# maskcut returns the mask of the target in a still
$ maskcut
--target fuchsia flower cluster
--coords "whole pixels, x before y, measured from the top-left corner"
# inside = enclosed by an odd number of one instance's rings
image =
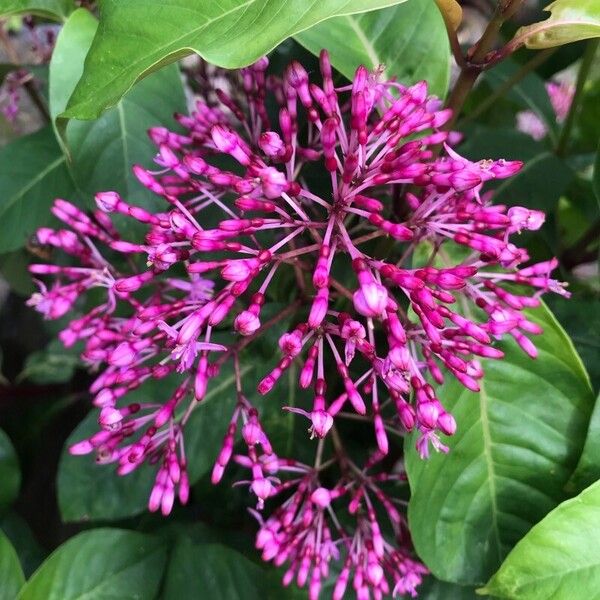
[[[426,459],[431,447],[447,452],[438,434],[452,435],[458,426],[435,391],[447,373],[475,392],[483,373],[479,358],[502,359],[493,341],[509,335],[533,358],[537,352],[529,337],[542,332],[522,311],[539,303],[538,296],[548,290],[567,293],[551,276],[556,260],[521,267],[529,257],[510,240],[512,234],[541,227],[545,215],[526,208],[495,205],[481,191],[485,181],[509,177],[520,169],[520,163],[501,160],[467,161],[448,146],[439,158],[437,150],[450,136],[441,128],[451,116],[421,82],[409,87],[359,67],[351,84],[336,88],[327,52],[320,55],[321,83],[311,83],[304,67],[293,61],[281,79],[267,74],[267,58],[228,77],[228,90],[214,89],[190,116],[177,115],[184,134],[157,127],[149,132],[158,149],[156,171],[133,167],[139,182],[164,200],[164,210],[155,214],[108,191],[96,195],[98,209],[88,215],[64,200],[56,200],[53,211],[70,229],[39,229],[38,242],[59,249],[81,263],[31,265],[34,276],[54,276],[52,285],[41,283],[29,303],[48,318],[59,318],[74,310],[83,293],[102,287],[105,299],[69,323],[59,336],[67,347],[83,341],[82,359],[98,374],[91,387],[101,430],[70,448],[73,454],[95,453],[100,463],[114,463],[122,476],[148,462],[158,467],[149,501],[149,509],[170,513],[176,496],[185,504],[189,495],[185,435],[187,423],[226,361],[233,361],[238,399],[213,469],[212,481],[217,484],[232,459],[250,472],[249,485],[261,510],[268,499],[278,507],[261,521],[256,543],[266,561],[290,565],[283,581],[308,584],[310,598],[317,599],[332,560],[342,561],[333,596],[340,600],[350,584],[360,600],[392,594],[413,594],[427,570],[411,557],[410,537],[394,490],[406,475],[384,466],[390,452],[389,433],[417,432],[417,450]],[[278,404],[277,383],[293,364],[299,365],[298,387],[314,391],[312,406],[285,408],[308,418],[310,436],[318,438],[314,465],[278,456],[245,389],[240,372],[245,348],[280,319],[292,318],[292,326],[279,340],[280,357],[258,384],[258,392]],[[360,465],[350,458],[335,423],[346,417],[358,418],[373,428],[373,445]],[[274,283],[286,270],[296,278],[295,300],[275,317],[262,318]],[[134,404],[127,394],[150,379],[159,380],[178,372],[180,381],[169,396]],[[123,239],[113,223],[113,214],[140,222],[147,230],[143,243]],[[429,248],[429,259],[419,267],[409,264],[417,249]],[[386,257],[380,241],[392,240]]]

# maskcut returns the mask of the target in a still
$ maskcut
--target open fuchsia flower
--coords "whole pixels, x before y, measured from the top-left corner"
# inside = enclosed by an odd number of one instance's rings
[[[211,477],[217,484],[231,459],[249,471],[249,486],[261,509],[269,498],[276,507],[270,517],[261,517],[256,543],[266,561],[289,565],[283,582],[308,585],[310,598],[316,599],[333,560],[342,565],[332,597],[339,600],[351,584],[359,599],[397,594],[414,594],[427,569],[412,557],[406,520],[392,489],[406,478],[402,470],[385,468],[389,433],[417,431],[417,450],[426,459],[432,449],[448,452],[438,434],[452,435],[458,426],[435,390],[447,374],[475,392],[483,373],[479,358],[502,359],[493,341],[510,335],[531,358],[537,355],[531,336],[542,332],[522,311],[537,304],[543,291],[567,294],[551,276],[555,261],[526,265],[529,255],[511,241],[511,234],[540,229],[545,217],[538,211],[492,204],[490,195],[481,191],[486,181],[511,177],[522,164],[501,160],[468,161],[447,145],[439,157],[437,151],[450,135],[441,129],[451,116],[421,82],[409,87],[359,67],[351,84],[335,88],[327,52],[320,56],[321,82],[312,82],[301,64],[292,62],[281,79],[266,74],[267,58],[230,76],[230,90],[215,89],[210,102],[199,101],[192,116],[177,115],[185,134],[154,127],[149,134],[158,147],[156,172],[134,166],[139,182],[164,200],[164,212],[152,213],[108,191],[97,194],[97,211],[87,215],[65,200],[56,200],[52,212],[71,229],[39,229],[37,239],[79,260],[80,266],[32,264],[34,276],[53,276],[54,284],[41,284],[29,303],[48,318],[59,318],[72,311],[84,292],[104,287],[103,301],[69,323],[59,336],[66,346],[84,341],[83,360],[98,373],[90,389],[99,412],[100,431],[70,448],[75,455],[95,452],[100,463],[114,463],[124,476],[146,461],[159,467],[148,507],[168,515],[176,499],[185,504],[189,494],[184,435],[189,418],[226,361],[234,362],[238,399]],[[258,392],[278,402],[277,385],[293,363],[299,365],[299,387],[315,389],[312,406],[286,408],[308,419],[311,438],[332,438],[334,451],[330,460],[322,460],[323,442],[319,441],[314,467],[275,453],[257,410],[248,399],[240,373],[243,347],[285,316],[292,319],[292,327],[279,338],[280,358],[258,383]],[[374,447],[358,466],[345,454],[335,423],[341,411],[357,412],[373,429]],[[270,300],[270,287],[286,269],[297,278],[297,299],[267,322],[262,315]],[[127,394],[149,379],[161,379],[178,372],[181,381],[168,397],[128,404]],[[121,239],[110,215],[124,215],[147,228],[143,243]],[[409,264],[415,250],[426,248],[430,254],[421,266]],[[388,257],[379,242],[390,240]],[[337,468],[337,484],[329,473]]]

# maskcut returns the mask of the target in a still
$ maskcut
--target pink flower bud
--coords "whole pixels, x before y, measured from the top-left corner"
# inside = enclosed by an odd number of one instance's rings
[[[96,203],[100,209],[108,213],[117,210],[118,206],[123,203],[120,195],[116,192],[109,192],[101,192],[96,194],[95,199]]]
[[[255,314],[249,311],[244,311],[235,318],[234,327],[237,332],[244,336],[252,335],[254,333],[260,328],[260,320]]]
[[[262,133],[259,139],[259,146],[264,153],[269,157],[273,158],[281,155],[285,150],[285,145],[277,133],[270,131]]]
[[[322,438],[326,435],[333,425],[333,418],[327,411],[323,410],[315,410],[310,413],[310,416],[312,424],[312,431],[317,437]]]
[[[329,490],[322,487],[320,487],[313,491],[310,497],[311,502],[320,508],[324,509],[328,507],[331,501],[331,494]]]

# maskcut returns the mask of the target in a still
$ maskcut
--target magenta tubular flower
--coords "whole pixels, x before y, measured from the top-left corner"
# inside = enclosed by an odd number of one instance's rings
[[[230,76],[230,91],[214,90],[209,101],[199,101],[192,116],[177,115],[184,134],[157,127],[148,132],[158,148],[156,171],[133,167],[141,184],[164,199],[164,212],[153,214],[109,191],[97,195],[98,210],[89,216],[64,200],[57,200],[52,211],[70,230],[39,229],[38,240],[78,259],[80,266],[31,265],[36,277],[54,277],[53,285],[42,283],[28,303],[49,318],[62,317],[90,288],[105,288],[105,299],[86,314],[73,319],[60,336],[66,346],[84,340],[83,360],[99,373],[91,386],[101,431],[71,447],[74,454],[95,452],[100,463],[114,463],[122,476],[146,462],[159,465],[148,508],[169,514],[177,496],[185,504],[189,495],[184,434],[190,416],[226,360],[234,360],[238,400],[213,469],[212,482],[218,483],[232,457],[252,473],[248,484],[260,507],[283,490],[297,489],[262,527],[257,543],[267,560],[291,564],[286,583],[295,577],[316,599],[330,560],[343,552],[345,559],[334,596],[340,599],[351,577],[359,598],[414,592],[425,568],[410,559],[402,518],[379,484],[395,477],[384,472],[355,481],[344,471],[338,486],[328,492],[318,481],[318,472],[291,459],[278,459],[240,378],[241,350],[279,318],[291,316],[294,324],[279,340],[280,357],[258,384],[258,393],[277,395],[278,382],[296,362],[300,388],[315,390],[311,406],[287,408],[309,419],[311,436],[321,439],[336,432],[335,422],[353,412],[371,423],[377,459],[367,459],[363,473],[389,452],[388,432],[418,431],[417,450],[424,459],[432,449],[447,452],[438,434],[451,436],[458,426],[435,389],[448,374],[475,392],[484,373],[479,358],[502,359],[493,341],[509,335],[533,358],[537,351],[529,337],[542,331],[522,310],[537,305],[544,291],[567,294],[551,276],[556,260],[521,267],[530,258],[509,239],[512,234],[541,227],[545,215],[528,208],[493,205],[482,189],[486,181],[509,177],[520,169],[520,162],[497,160],[468,161],[449,146],[449,134],[440,129],[451,115],[421,82],[408,87],[359,67],[352,84],[335,89],[326,51],[320,56],[321,82],[310,82],[304,67],[294,61],[281,79],[266,75],[267,58]],[[271,285],[285,269],[297,278],[296,299],[279,315],[264,322],[261,312],[272,296]],[[180,382],[168,397],[128,404],[127,394],[149,379],[162,379],[179,372]],[[143,243],[121,239],[110,214],[127,216],[148,228]],[[357,517],[354,533],[343,531],[330,506],[342,494],[349,498],[348,510]],[[386,542],[375,517],[373,498],[384,507],[401,550]],[[406,263],[416,249],[430,248],[430,258],[421,266]],[[301,473],[301,478],[284,484],[274,475],[279,471]],[[213,342],[215,328],[232,334],[227,345]],[[391,240],[389,259],[376,250],[381,237]],[[236,442],[247,446],[247,455],[234,455]],[[446,153],[438,157],[436,150],[443,143]],[[328,464],[339,462],[340,448]]]

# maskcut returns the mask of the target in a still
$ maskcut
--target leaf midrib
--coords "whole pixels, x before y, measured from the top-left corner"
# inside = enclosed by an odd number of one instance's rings
[[[373,68],[374,68],[383,63],[377,52],[375,48],[366,36],[354,17],[350,15],[346,15],[349,25],[356,34],[358,38],[364,47],[366,52],[373,64]]]

